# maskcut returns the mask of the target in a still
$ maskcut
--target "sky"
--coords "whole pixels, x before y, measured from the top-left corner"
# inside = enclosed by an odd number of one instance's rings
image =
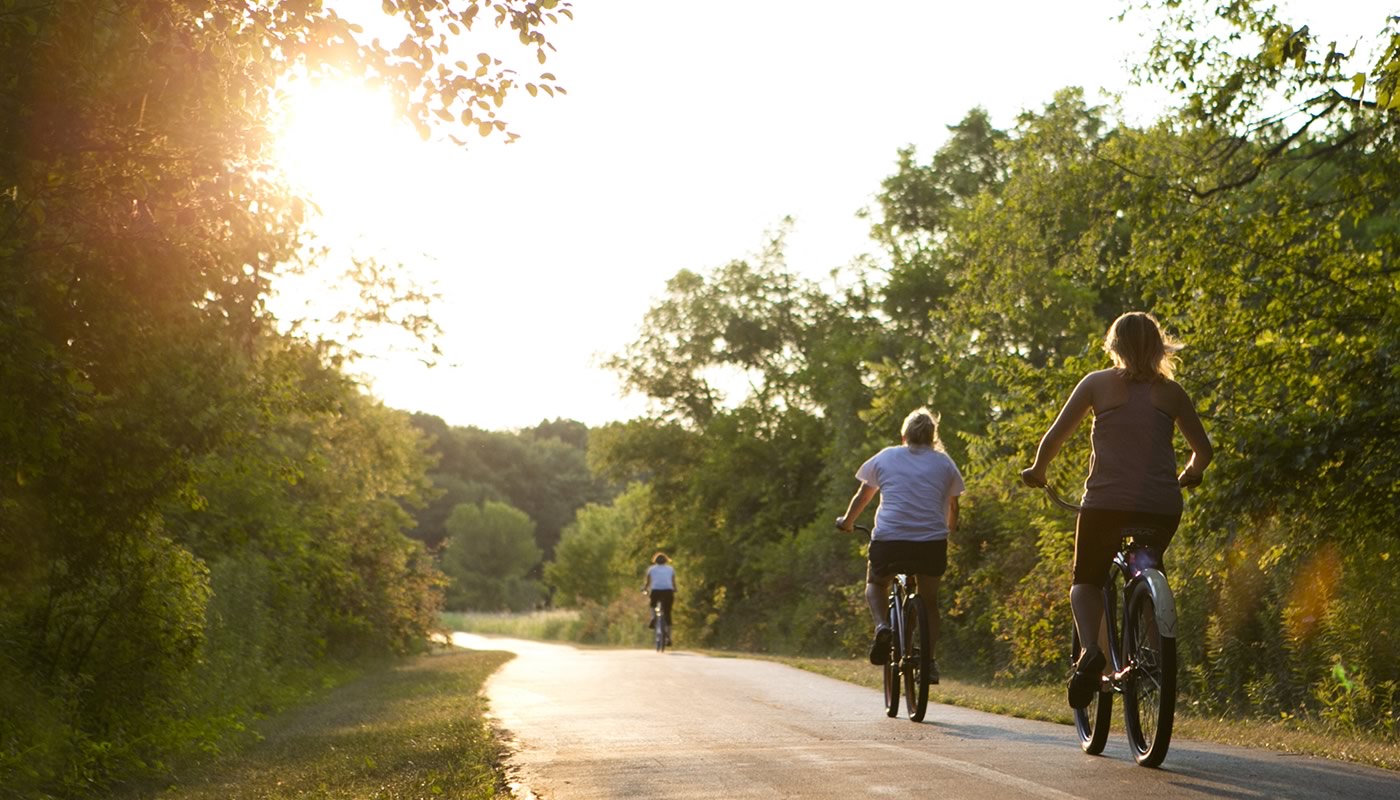
[[[1128,63],[1147,48],[1142,16],[1116,21],[1123,0],[952,2],[945,0],[884,0],[878,3],[784,0],[697,4],[660,0],[577,0],[574,18],[546,32],[557,48],[547,65],[569,94],[552,98],[516,94],[501,112],[521,138],[507,145],[502,137],[475,138],[466,149],[443,142],[424,143],[393,118],[385,102],[361,90],[324,88],[302,97],[284,138],[288,169],[322,209],[317,226],[335,261],[368,255],[397,264],[441,295],[431,313],[443,330],[437,367],[381,341],[356,366],[376,396],[392,407],[434,414],[455,425],[508,431],[563,417],[595,426],[644,414],[645,398],[623,396],[617,376],[598,365],[636,338],[647,309],[664,296],[666,281],[683,268],[701,273],[753,254],[785,216],[796,220],[785,251],[790,269],[819,282],[864,253],[880,257],[858,212],[873,205],[882,180],[894,172],[898,148],[914,145],[924,161],[947,139],[947,128],[980,105],[1003,127],[1021,111],[1039,109],[1063,86],[1084,86],[1092,102],[1105,99],[1099,88],[1121,93],[1129,118],[1150,118],[1165,100],[1158,91],[1131,89]],[[1283,2],[1324,35],[1354,37],[1380,27],[1391,4],[1374,0]],[[348,301],[315,285],[316,272],[288,285],[277,311],[290,318]],[[378,13],[379,0],[338,3],[347,17]]]

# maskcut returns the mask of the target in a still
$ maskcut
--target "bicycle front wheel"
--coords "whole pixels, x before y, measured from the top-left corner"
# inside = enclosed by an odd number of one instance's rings
[[[900,677],[901,643],[903,626],[899,619],[899,611],[892,597],[888,610],[890,623],[892,628],[891,649],[883,668],[883,677],[885,710],[888,717],[897,717],[900,701]]]
[[[932,654],[928,616],[922,598],[915,594],[905,601],[903,649],[901,666],[907,712],[910,720],[920,723],[925,717],[928,700],[930,663]]]
[[[1158,766],[1165,757],[1169,746],[1173,723],[1177,689],[1176,680],[1176,642],[1174,637],[1161,636],[1156,619],[1156,606],[1146,581],[1136,584],[1130,592],[1124,626],[1124,652],[1130,669],[1124,687],[1124,716],[1130,746],[1137,764],[1149,767]]]
[[[1106,745],[1111,720],[1113,699],[1112,691],[1101,691],[1094,693],[1088,705],[1081,709],[1072,709],[1077,734],[1084,752],[1091,755],[1099,755]],[[1076,629],[1072,638],[1071,666],[1077,663],[1082,646]]]

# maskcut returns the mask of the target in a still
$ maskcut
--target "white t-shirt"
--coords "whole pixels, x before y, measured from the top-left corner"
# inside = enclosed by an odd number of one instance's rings
[[[647,573],[649,577],[651,590],[674,590],[674,568],[669,563],[665,564],[654,564],[648,568]]]
[[[951,498],[961,495],[966,487],[957,466],[948,455],[928,446],[902,445],[885,448],[865,462],[856,473],[857,479],[880,490],[880,498],[871,539],[875,541],[935,541],[948,538],[947,513]]]

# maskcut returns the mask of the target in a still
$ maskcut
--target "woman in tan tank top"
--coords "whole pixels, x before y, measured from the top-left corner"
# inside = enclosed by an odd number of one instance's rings
[[[1078,636],[1085,647],[1069,681],[1070,705],[1079,709],[1088,703],[1106,661],[1097,639],[1103,610],[1101,591],[1123,527],[1151,528],[1157,532],[1155,545],[1159,553],[1165,549],[1178,525],[1182,511],[1181,488],[1197,485],[1212,457],[1211,443],[1187,393],[1173,380],[1174,354],[1182,346],[1164,336],[1156,319],[1147,313],[1133,312],[1120,316],[1110,327],[1103,346],[1115,367],[1090,373],[1081,380],[1040,443],[1033,465],[1020,473],[1027,486],[1044,487],[1048,465],[1087,414],[1093,413],[1091,463],[1076,527],[1071,604]],[[1173,437],[1179,429],[1193,452],[1188,462],[1178,475]]]

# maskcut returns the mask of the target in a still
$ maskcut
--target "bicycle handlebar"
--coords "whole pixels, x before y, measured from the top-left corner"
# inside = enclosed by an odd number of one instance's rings
[[[1041,487],[1053,503],[1058,506],[1073,513],[1077,513],[1081,510],[1080,506],[1069,502],[1063,499],[1049,483]]]

